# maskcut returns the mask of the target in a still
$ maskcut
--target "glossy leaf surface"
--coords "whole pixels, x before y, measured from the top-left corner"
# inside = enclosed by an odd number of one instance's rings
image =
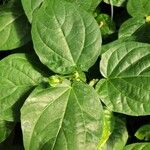
[[[41,82],[43,77],[39,70],[32,66],[35,64],[35,63],[33,58],[23,54],[14,54],[5,58],[0,61],[0,117],[4,119],[5,120],[11,121],[15,120],[19,118],[19,110],[23,103],[25,99],[28,95],[31,90]],[[30,59],[27,58],[29,57]],[[32,61],[32,65],[31,63]]]
[[[50,1],[45,1],[40,9],[35,14],[33,19],[32,32],[33,41],[35,50],[41,61],[41,62],[47,66],[56,73],[67,74],[74,72],[78,68],[82,70],[82,71],[86,71],[94,64],[98,57],[100,53],[101,41],[101,36],[98,25],[93,17],[85,11],[79,8],[73,4],[59,0],[52,0]]]
[[[101,99],[106,105],[110,110],[117,112],[123,113],[125,114],[138,116],[139,115],[146,115],[150,114],[150,58],[149,60],[150,53],[150,45],[148,44],[144,44],[136,42],[126,42],[119,44],[115,45],[103,54],[102,57],[100,65],[100,69],[102,74],[106,79],[102,79],[97,86],[97,89],[99,93]]]
[[[68,80],[56,87],[53,87],[44,89],[43,87],[39,87],[34,90],[25,103],[21,111],[21,121],[24,141],[24,145],[26,150],[34,150],[43,149],[60,150],[58,149],[65,150],[67,149],[72,150],[84,150],[82,149],[91,150],[95,150],[99,141],[102,132],[103,126],[103,117],[102,108],[98,96],[95,92],[92,87],[80,82],[75,82],[72,86]]]

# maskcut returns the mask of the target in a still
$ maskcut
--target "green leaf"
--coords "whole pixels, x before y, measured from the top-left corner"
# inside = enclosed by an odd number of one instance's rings
[[[30,1],[26,0],[21,0],[22,2],[23,7],[26,14],[30,23],[32,22],[33,13],[39,6],[40,8],[40,6],[44,0],[34,0]],[[93,12],[102,0],[67,0],[65,1],[71,2],[76,4],[80,7],[83,8],[89,12]]]
[[[109,50],[110,49],[112,49],[112,47],[118,44],[120,44],[127,41],[131,41],[134,39],[130,37],[122,37],[124,38],[120,37],[120,38],[114,41],[104,45],[103,44],[101,50],[101,54],[102,54]]]
[[[113,111],[118,112],[125,114],[138,116],[141,115],[149,115],[150,113],[150,58],[149,60],[150,54],[150,45],[136,42],[126,42],[119,44],[115,45],[103,54],[102,57],[100,65],[100,68],[102,75],[107,78],[102,80],[98,83],[97,88],[97,90],[99,94],[101,99],[106,105],[109,109]]]
[[[150,24],[146,22],[145,18],[135,17],[130,19],[129,19],[123,23],[121,27],[120,26],[119,34],[119,38],[125,37],[129,37],[133,36],[132,37],[135,41],[149,43],[150,41]]]
[[[23,106],[21,110],[21,122],[24,142],[24,146],[26,150],[50,149],[52,150],[56,149],[67,150],[65,149],[74,150],[95,150],[100,139],[103,127],[103,116],[102,107],[100,103],[99,98],[97,94],[93,88],[81,82],[76,82],[71,85],[69,81],[67,80],[60,85],[56,87],[45,88],[41,87],[37,87],[33,92],[28,98]]]
[[[122,150],[149,150],[150,148],[150,143],[136,143],[132,144],[125,146],[126,147]]]
[[[39,6],[40,8],[40,6],[44,0],[31,0],[33,1],[25,0],[21,0],[23,7],[23,8],[28,19],[31,24],[32,20],[33,13]]]
[[[98,5],[99,5],[102,0],[65,0],[69,2],[74,2],[76,4],[80,7],[85,9],[86,11],[90,12],[94,12],[94,11]]]
[[[0,144],[2,142],[9,136],[12,131],[14,127],[15,123],[10,122],[6,121],[0,119]]]
[[[132,16],[141,17],[139,16],[145,17],[150,15],[150,8],[149,10],[150,6],[150,1],[148,0],[128,0],[127,7],[128,13]]]
[[[104,124],[103,128],[102,137],[101,136],[100,141],[98,145],[98,149],[101,150],[101,149],[106,142],[109,138],[114,129],[115,121],[115,119],[113,113],[106,109],[104,111]]]
[[[14,54],[7,57],[0,61],[0,94],[1,92],[0,101],[0,118],[4,119],[5,120],[11,121],[15,120],[19,118],[19,114],[20,108],[22,105],[25,99],[28,95],[30,91],[42,81],[43,77],[44,76],[40,73],[39,72],[36,65],[33,64],[35,64],[34,59],[32,56],[30,57],[24,54]]]
[[[110,4],[114,6],[121,7],[119,6],[124,6],[124,5],[126,1],[127,0],[103,0],[105,3]]]
[[[131,18],[125,21],[121,26],[119,30],[119,38],[126,37],[128,37],[132,35],[138,30],[145,24],[145,19],[144,18],[134,17],[135,18]]]
[[[115,126],[113,131],[109,138],[105,144],[102,148],[102,150],[122,150],[126,143],[128,138],[128,134],[125,122],[124,120],[119,118],[120,117],[115,117]]]
[[[142,126],[136,131],[135,135],[139,140],[143,140],[148,141],[150,140],[150,124],[147,124]]]
[[[10,7],[9,5],[7,6],[0,7],[0,51],[3,50],[11,50],[20,47],[30,41],[31,38],[30,33],[30,29],[31,29],[29,24],[21,8],[15,7],[14,6]]]
[[[111,34],[115,32],[116,29],[115,24],[111,19],[109,15],[105,14],[101,14],[97,16],[96,19],[99,25],[101,32],[102,36],[105,37],[106,37]]]
[[[100,53],[101,41],[101,36],[98,25],[93,17],[85,11],[79,8],[75,7],[75,5],[61,0],[52,0],[50,1],[45,1],[40,9],[35,13],[33,18],[32,33],[33,41],[35,50],[40,59],[42,63],[49,67],[52,70],[57,73],[64,74],[68,74],[73,72],[77,70],[77,67],[83,71],[87,71],[94,64],[98,57]]]

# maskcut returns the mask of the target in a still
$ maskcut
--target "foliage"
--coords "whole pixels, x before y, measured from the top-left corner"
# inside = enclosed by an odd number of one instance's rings
[[[29,150],[93,150],[150,150],[150,126],[149,122],[150,108],[150,10],[150,4],[148,0],[63,0],[3,0],[0,4],[0,109],[0,149]],[[134,125],[140,117],[140,122]],[[144,121],[147,116],[148,121]]]

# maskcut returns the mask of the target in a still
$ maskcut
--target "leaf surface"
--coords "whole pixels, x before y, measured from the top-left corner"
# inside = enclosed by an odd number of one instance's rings
[[[150,1],[148,0],[128,0],[127,7],[128,13],[132,16],[141,17],[139,16],[145,17],[150,15],[150,8],[149,10],[150,6]]]
[[[25,12],[29,20],[29,22],[32,22],[33,14],[34,11],[39,7],[40,7],[40,6],[44,0],[33,0],[29,2],[28,0],[22,0],[22,4]],[[89,12],[93,12],[102,0],[66,0],[66,1],[74,3],[80,7],[88,11]]]
[[[69,2],[74,2],[76,4],[80,7],[85,9],[85,10],[89,12],[93,12],[102,0],[65,0]]]
[[[24,45],[31,40],[30,31],[30,26],[21,8],[15,7],[11,6],[13,7],[2,7],[1,5],[0,10],[0,51],[5,50],[11,50],[20,47]]]
[[[75,7],[75,5],[61,0],[53,0],[49,1],[45,1],[40,9],[35,14],[33,19],[32,32],[33,41],[35,50],[41,61],[41,62],[47,66],[56,73],[67,74],[74,72],[78,68],[82,70],[82,71],[86,71],[94,64],[98,57],[100,53],[101,41],[101,36],[98,25],[93,17],[85,11],[79,8]]]
[[[122,118],[122,121],[119,117],[115,117],[115,125],[114,129],[112,133],[109,137],[109,138],[105,144],[102,148],[102,150],[122,150],[124,147],[126,143],[128,138],[128,134],[125,122]]]
[[[150,43],[150,24],[146,22],[145,18],[135,17],[130,19],[129,19],[123,23],[119,30],[119,38],[127,37],[131,37],[132,35],[132,37],[135,41],[147,43]]]
[[[76,82],[71,86],[69,81],[65,81],[60,85],[56,87],[53,87],[45,89],[41,87],[36,88],[27,100],[21,110],[21,120],[23,135],[25,149],[27,150],[48,149],[55,150],[59,149],[64,150],[68,149],[71,150],[84,150],[82,149],[91,150],[95,150],[99,141],[101,135],[103,123],[103,117],[102,108],[98,97],[93,88],[85,84],[80,82]]]
[[[106,142],[109,138],[114,129],[115,123],[115,118],[112,112],[106,109],[104,111],[104,124],[103,128],[102,137],[101,136],[100,141],[98,145],[98,150],[101,150],[103,146],[104,146]]]
[[[138,116],[141,115],[146,115],[150,114],[150,58],[150,45],[136,42],[126,42],[115,45],[103,54],[102,57],[100,65],[100,69],[102,74],[106,79],[103,79],[98,83],[97,88],[98,91],[101,99],[106,105],[110,110],[117,112],[123,113],[125,114]]]
[[[150,140],[150,124],[147,124],[142,126],[136,131],[135,135],[139,140],[143,140],[148,141]]]
[[[10,134],[14,127],[15,123],[10,122],[6,121],[0,119],[0,143],[4,141]]]
[[[101,55],[107,51],[111,49],[112,49],[112,47],[118,44],[119,44],[123,43],[127,41],[131,41],[134,39],[131,37],[120,37],[120,38],[112,42],[108,43],[104,45],[102,45],[101,51]]]
[[[33,13],[39,6],[40,8],[40,6],[44,0],[30,0],[32,1],[26,0],[21,0],[23,7],[23,8],[28,19],[31,24],[32,20]]]
[[[0,117],[4,119],[5,120],[11,121],[15,120],[19,118],[19,114],[20,108],[22,105],[25,99],[28,95],[30,91],[42,81],[43,77],[43,76],[36,67],[33,67],[34,64],[36,64],[33,57],[32,56],[29,62],[29,60],[27,55],[23,54],[14,54],[9,56],[8,56],[1,60],[0,63]],[[32,64],[30,61],[32,60]]]
[[[122,150],[149,150],[150,148],[150,143],[134,143],[136,144],[132,144],[125,146],[126,147]]]

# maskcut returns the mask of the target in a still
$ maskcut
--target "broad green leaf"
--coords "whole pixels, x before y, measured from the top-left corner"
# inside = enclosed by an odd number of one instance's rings
[[[4,141],[10,134],[14,127],[15,123],[10,122],[6,121],[0,119],[0,143]]]
[[[118,117],[115,117],[115,126],[113,131],[109,138],[105,144],[101,149],[102,150],[122,150],[126,143],[128,138],[128,134],[127,130],[126,125],[123,119],[122,120]]]
[[[24,146],[26,150],[37,150],[41,149],[62,150],[95,150],[100,139],[103,127],[103,118],[102,107],[100,103],[99,98],[97,94],[93,88],[81,82],[74,82],[71,86],[68,80],[63,82],[63,83],[56,87],[42,88],[41,86],[36,88],[28,98],[23,106],[21,110],[21,122],[23,134]]]
[[[128,0],[127,7],[128,13],[132,16],[141,17],[139,16],[145,17],[150,15],[150,8],[149,10],[150,6],[150,1],[148,0]]]
[[[143,140],[148,141],[150,140],[150,124],[147,124],[142,126],[136,131],[135,135],[139,140]]]
[[[129,37],[133,36],[131,37],[136,41],[143,42],[147,43],[150,42],[150,24],[146,22],[145,18],[135,17],[130,19],[129,19],[123,23],[121,27],[120,26],[119,34],[119,38],[125,37]]]
[[[35,66],[33,65],[37,63],[34,62],[34,57],[30,57],[24,54],[14,54],[5,58],[0,61],[0,118],[4,119],[5,120],[11,121],[15,120],[19,118],[19,110],[23,103],[25,99],[28,95],[30,91],[42,81],[43,77],[41,73],[40,74],[38,69],[36,69],[36,64]]]
[[[4,6],[6,7],[2,6],[4,7],[0,7],[0,51],[3,50],[11,50],[20,47],[30,41],[31,38],[30,33],[30,26],[24,14],[24,13],[21,8],[16,7]]]
[[[99,25],[101,32],[102,36],[105,37],[106,37],[111,34],[115,32],[116,28],[115,29],[115,24],[111,19],[109,15],[105,14],[99,14],[96,18],[97,21]]]
[[[132,144],[125,146],[126,147],[122,150],[149,150],[150,148],[150,143],[134,143],[136,144]]]
[[[110,4],[114,6],[121,7],[119,6],[124,6],[124,5],[126,1],[127,0],[103,0],[105,3]]]
[[[71,73],[75,71],[79,68],[83,71],[87,71],[95,62],[100,54],[101,40],[101,36],[98,25],[93,17],[85,11],[79,8],[75,7],[75,5],[61,0],[52,0],[50,1],[45,1],[39,10],[35,13],[34,13],[32,29],[32,34],[35,50],[40,59],[42,63],[49,67],[52,70],[57,73],[63,74],[67,74]]]
[[[106,79],[101,79],[97,86],[97,90],[100,96],[101,100],[105,103],[109,110],[122,113],[125,114],[138,116],[141,115],[149,115],[150,113],[150,58],[150,45],[136,42],[126,42],[115,45],[103,54],[101,60],[100,65],[100,69],[102,74]]]
[[[26,14],[29,20],[29,22],[33,22],[32,21],[33,12],[39,7],[40,7],[40,6],[44,0],[31,0],[33,1],[25,0],[21,0],[22,2],[23,7]],[[78,6],[83,8],[89,12],[93,12],[102,0],[66,0],[66,1],[74,3],[76,3]]]
[[[104,111],[104,122],[102,136],[100,139],[100,141],[98,145],[98,150],[101,150],[103,146],[109,138],[114,129],[115,121],[115,119],[113,113],[106,109]]]

